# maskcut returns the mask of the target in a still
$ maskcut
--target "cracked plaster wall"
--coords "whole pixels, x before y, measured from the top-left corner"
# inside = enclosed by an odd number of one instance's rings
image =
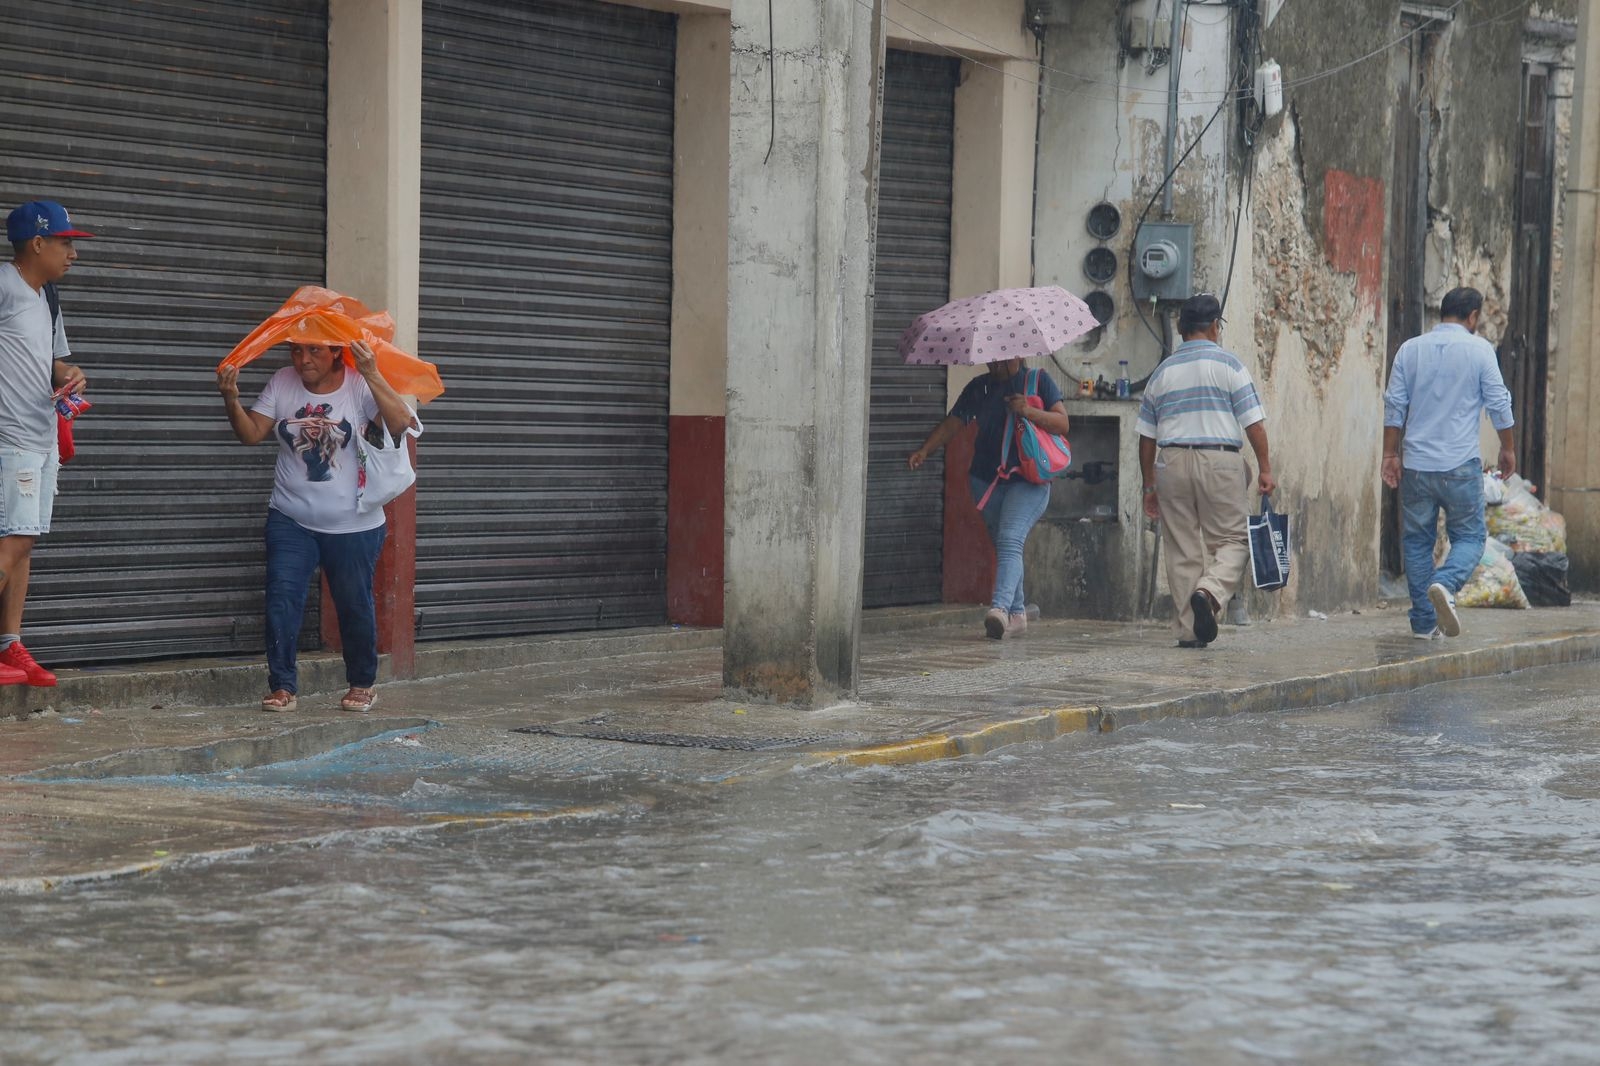
[[[1377,593],[1382,395],[1388,351],[1386,293],[1394,140],[1392,79],[1405,72],[1409,50],[1385,47],[1405,33],[1396,0],[1344,0],[1338,5],[1290,2],[1263,38],[1265,53],[1283,64],[1286,110],[1261,130],[1252,162],[1254,183],[1222,341],[1258,372],[1285,507],[1296,514],[1297,577],[1283,595],[1252,599],[1253,612],[1331,610],[1371,603]],[[1436,320],[1439,298],[1454,285],[1472,284],[1486,293],[1486,337],[1499,341],[1509,297],[1524,11],[1511,18],[1496,0],[1464,0],[1431,57],[1434,131],[1428,188],[1429,224],[1423,275],[1430,315]],[[1040,175],[1036,219],[1038,284],[1058,283],[1081,293],[1088,287],[1077,266],[1091,241],[1082,236],[1082,213],[1103,196],[1124,211],[1123,242],[1159,177],[1163,115],[1146,106],[1156,85],[1137,69],[1118,68],[1115,0],[1076,0],[1056,6],[1044,63],[1088,81],[1055,75],[1040,128]],[[1212,131],[1176,178],[1177,217],[1197,223],[1196,288],[1222,289],[1241,157],[1232,149],[1234,133]],[[1101,341],[1102,363],[1129,357],[1136,377],[1147,371],[1153,342],[1130,310],[1124,272],[1111,285],[1121,313]],[[1575,0],[1558,0],[1525,14],[1570,22]],[[1373,51],[1379,55],[1340,73],[1297,84],[1296,80]],[[1180,122],[1188,138],[1210,112],[1186,102]],[[1123,79],[1120,107],[1106,102],[1103,81]],[[1184,85],[1210,88],[1192,74],[1185,55]],[[1224,77],[1214,57],[1209,78]]]

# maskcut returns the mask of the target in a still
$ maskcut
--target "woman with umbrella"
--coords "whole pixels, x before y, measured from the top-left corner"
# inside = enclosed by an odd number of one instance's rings
[[[391,381],[397,381],[426,400],[443,391],[434,368],[392,346],[392,321],[328,290],[299,290],[283,308],[243,342],[218,368],[217,381],[235,437],[248,446],[275,439],[279,450],[266,524],[266,626],[269,692],[260,704],[265,711],[292,711],[297,705],[297,645],[310,578],[319,565],[325,575],[337,616],[349,689],[339,703],[344,711],[366,711],[374,704],[378,660],[373,585],[378,555],[387,534],[383,508],[363,505],[360,494],[368,486],[361,436],[373,447],[384,447],[382,425],[402,449],[406,432],[420,430],[415,414]],[[248,410],[239,400],[239,367],[285,338],[289,341],[290,364],[277,371]]]
[[[946,416],[907,461],[914,471],[971,421],[979,424],[968,480],[994,547],[997,562],[992,597],[983,623],[987,636],[996,640],[1026,630],[1023,549],[1029,532],[1046,511],[1051,487],[1016,475],[1017,449],[1006,441],[1014,419],[1026,419],[1043,432],[1065,436],[1070,428],[1060,387],[1045,371],[1027,371],[1024,359],[1053,352],[1097,325],[1084,303],[1060,288],[1006,290],[956,302],[920,317],[901,339],[901,353],[908,363],[949,364],[987,364],[987,373],[970,381]],[[1043,406],[1029,404],[1030,391]]]

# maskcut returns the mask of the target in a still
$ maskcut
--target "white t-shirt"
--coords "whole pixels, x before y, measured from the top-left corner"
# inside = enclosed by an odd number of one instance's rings
[[[379,414],[376,402],[362,376],[346,366],[342,385],[332,393],[314,394],[305,388],[293,367],[284,367],[274,374],[251,409],[275,420],[274,433],[280,448],[270,506],[310,531],[332,534],[362,532],[384,525],[383,511],[360,514],[356,507],[358,470],[357,435]]]
[[[53,397],[53,360],[70,357],[64,327],[52,321],[46,297],[27,283],[11,262],[0,264],[0,445],[49,456],[56,448],[56,419]]]

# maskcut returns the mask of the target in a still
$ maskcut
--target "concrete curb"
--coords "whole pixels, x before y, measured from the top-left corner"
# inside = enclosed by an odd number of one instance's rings
[[[20,717],[48,706],[60,712],[98,707],[205,706],[253,705],[265,694],[265,663],[258,655],[223,659],[198,659],[62,670],[56,688],[0,687],[0,717]],[[639,654],[665,654],[720,646],[721,628],[649,627],[598,632],[428,643],[417,647],[415,680],[490,670]],[[971,604],[872,609],[861,615],[864,634],[978,623],[982,609]],[[346,687],[342,658],[335,652],[303,652],[299,657],[302,698],[340,692]],[[379,664],[379,682],[392,681],[389,656],[383,655]]]
[[[0,717],[20,717],[48,705],[58,711],[105,707],[194,706],[254,706],[266,692],[265,660],[253,656],[222,660],[188,660],[62,671],[58,685],[52,688],[0,687]],[[636,654],[662,654],[717,646],[722,630],[648,628],[534,638],[452,642],[426,645],[418,649],[416,678],[421,679],[503,668]],[[343,662],[339,653],[310,652],[299,655],[300,698],[342,692],[346,687]],[[388,655],[379,660],[379,683],[391,680]]]
[[[801,766],[900,766],[989,753],[1006,745],[1046,741],[1074,732],[1109,732],[1118,726],[1177,717],[1207,717],[1316,707],[1408,691],[1444,682],[1494,676],[1532,668],[1600,660],[1600,633],[1586,632],[1373,666],[1135,704],[1059,708],[993,724],[962,734],[933,734],[877,746],[823,753],[806,759]]]

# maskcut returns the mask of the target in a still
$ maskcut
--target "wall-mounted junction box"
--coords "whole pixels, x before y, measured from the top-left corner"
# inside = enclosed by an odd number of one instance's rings
[[[1156,18],[1153,28],[1148,19],[1142,16],[1133,16],[1128,19],[1127,28],[1127,44],[1126,49],[1129,54],[1139,54],[1150,48],[1165,51],[1171,46],[1171,23],[1169,18]]]
[[[1150,299],[1180,301],[1192,296],[1193,227],[1191,223],[1147,222],[1140,227],[1136,235],[1134,248],[1133,295],[1138,301]]]

